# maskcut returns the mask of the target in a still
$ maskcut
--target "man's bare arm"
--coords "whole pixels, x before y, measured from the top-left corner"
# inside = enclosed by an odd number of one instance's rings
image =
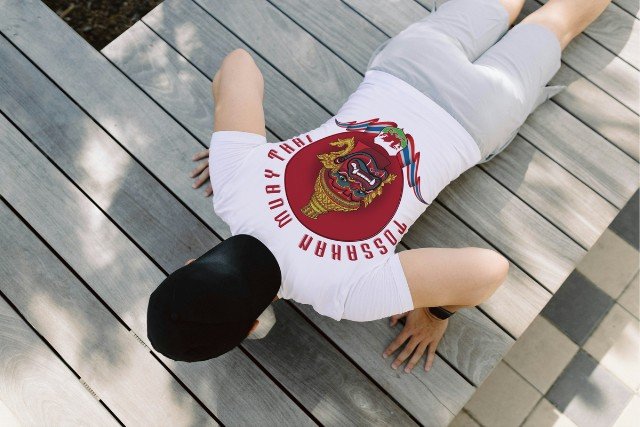
[[[399,258],[407,280],[414,306],[414,310],[391,317],[390,326],[395,326],[400,318],[407,317],[402,330],[383,352],[383,357],[388,357],[404,344],[404,348],[396,357],[391,367],[396,369],[408,359],[404,372],[410,372],[427,350],[425,370],[429,371],[435,359],[436,349],[448,325],[448,319],[439,319],[428,311],[427,307],[442,307],[453,312],[461,308],[479,304],[490,296],[506,278],[509,265],[508,260],[495,251],[481,248],[422,248],[399,252]]]
[[[408,283],[413,302],[414,308],[442,306],[450,311],[454,311],[461,306],[475,306],[487,299],[505,280],[509,269],[509,262],[505,257],[493,250],[481,248],[469,247],[465,248],[422,248],[403,251],[398,254]]]
[[[212,79],[212,96],[214,100],[214,120],[213,131],[239,131],[253,133],[266,136],[265,122],[263,106],[264,83],[262,74],[249,53],[243,49],[235,49],[224,58],[220,67]],[[199,188],[209,180],[208,158],[209,154],[209,148],[194,154],[193,161],[201,161],[191,173],[191,177],[196,179],[192,188]],[[210,184],[205,188],[205,196],[210,196],[214,193]],[[210,148],[215,150],[215,146]]]

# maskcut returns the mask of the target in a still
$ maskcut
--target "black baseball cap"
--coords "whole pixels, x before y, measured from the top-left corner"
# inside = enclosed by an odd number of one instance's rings
[[[281,284],[281,270],[273,253],[256,237],[246,234],[238,234],[223,241],[191,263],[180,268],[166,278],[152,293],[149,300],[147,314],[147,335],[154,349],[173,360],[193,362],[217,357],[231,350],[246,338],[254,322],[273,300]]]

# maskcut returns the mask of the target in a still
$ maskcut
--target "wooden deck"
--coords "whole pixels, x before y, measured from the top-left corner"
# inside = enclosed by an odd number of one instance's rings
[[[537,109],[522,128],[518,139],[493,161],[468,171],[446,189],[406,235],[399,250],[425,246],[478,246],[495,248],[508,257],[512,265],[507,283],[486,303],[453,316],[430,374],[416,368],[409,376],[392,370],[380,354],[396,333],[384,320],[362,323],[324,319],[307,306],[283,301],[274,304],[277,322],[265,340],[248,340],[221,358],[199,363],[176,363],[150,350],[146,337],[146,304],[149,294],[167,274],[231,235],[228,228],[215,214],[208,199],[190,187],[191,154],[208,144],[212,125],[211,78],[228,52],[239,46],[251,51],[265,77],[265,109],[269,141],[280,141],[321,124],[334,114],[361,80],[371,51],[380,43],[428,13],[429,0],[332,0],[167,0],[99,53],[38,0],[0,0],[0,278],[0,405],[23,424],[204,425],[416,424],[446,426],[539,312],[638,187],[640,29],[637,0],[616,0],[599,20],[564,51],[563,66],[552,83],[569,85],[566,90]],[[539,2],[528,0],[527,12],[541,6]]]

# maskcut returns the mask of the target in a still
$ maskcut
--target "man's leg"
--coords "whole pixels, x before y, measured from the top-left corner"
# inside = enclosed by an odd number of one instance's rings
[[[553,31],[560,42],[562,50],[566,47],[572,39],[578,35],[591,23],[598,17],[611,2],[611,0],[551,0],[543,6],[522,20],[523,23],[535,23],[546,27]]]
[[[525,0],[500,0],[500,2],[504,7],[507,11],[509,15],[509,22],[511,26],[520,13],[524,5]]]
[[[479,144],[483,157],[480,163],[490,160],[507,147],[514,137],[520,127],[535,108],[563,88],[546,86],[561,65],[561,52],[564,47],[603,11],[610,0],[550,0],[547,4],[528,16],[520,23],[507,32],[501,39],[478,58],[474,63],[478,90],[469,95],[474,102],[486,107],[474,110],[467,109],[469,121]]]

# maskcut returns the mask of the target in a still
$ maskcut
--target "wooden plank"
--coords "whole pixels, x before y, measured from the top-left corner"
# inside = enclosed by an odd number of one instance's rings
[[[198,236],[187,241],[191,255],[197,256],[219,242],[213,233],[199,222],[172,197],[121,149],[116,143],[27,61],[6,61],[0,67],[7,80],[16,84],[0,85],[0,106],[28,135],[98,206],[108,212],[112,220],[164,269],[170,271],[183,264],[188,255],[178,250],[174,235]],[[347,421],[355,423],[379,421],[414,424],[406,414],[335,349],[287,304],[282,303],[281,312],[287,313],[289,322],[285,322],[279,329],[283,332],[280,339],[270,336],[269,340],[276,350],[266,350],[258,344],[249,347],[250,353],[323,423],[329,424]],[[310,349],[313,351],[313,364],[306,358],[301,358],[297,365],[290,362],[293,354],[299,357]],[[332,376],[309,376],[309,369],[333,372]],[[160,205],[146,204],[145,197],[158,200]],[[299,377],[309,377],[304,385],[298,381]],[[3,50],[0,40],[0,56],[8,56]],[[150,219],[157,216],[161,221],[156,222]],[[358,401],[354,401],[352,393],[358,396]],[[85,153],[100,153],[99,157]],[[153,235],[152,242],[146,238]],[[56,117],[52,124],[50,117]],[[114,183],[113,176],[119,179]],[[136,182],[144,184],[129,185]]]
[[[0,175],[12,179],[2,179],[0,190],[3,196],[64,259],[134,332],[145,345],[150,346],[146,337],[146,308],[149,294],[166,276],[130,241],[77,189],[24,138],[15,137],[15,143],[1,145]],[[239,422],[258,419],[279,422],[296,420],[303,424],[309,419],[239,350],[234,350],[216,359],[197,363],[176,362],[160,356],[161,360],[223,421],[232,420]],[[140,366],[122,375],[131,376],[139,372],[145,379],[138,377],[134,383],[149,384],[150,390],[142,390],[140,394],[153,396],[157,393],[169,397],[176,394],[170,387],[172,382],[166,380],[168,373],[154,361],[150,366]],[[171,419],[172,412],[180,414],[169,401],[161,404],[169,413],[158,411],[147,415],[160,417],[155,421]],[[184,402],[185,411],[191,409],[188,396],[177,399]],[[9,123],[3,118],[3,136]],[[121,392],[122,399],[132,399],[126,393]],[[247,399],[235,399],[238,394],[244,395]],[[233,381],[228,380],[229,372],[233,372]],[[145,414],[144,409],[130,415]],[[114,376],[111,371],[106,378]],[[142,347],[144,355],[149,353]],[[133,283],[137,286],[123,286]]]
[[[6,302],[0,297],[0,405],[4,405],[16,422],[25,425],[85,425],[88,419],[93,423],[105,426],[118,426],[117,422],[101,404],[88,392],[77,378],[64,364],[40,339]],[[10,213],[5,205],[0,205],[0,216],[3,222]],[[7,258],[3,253],[3,262],[5,267]]]
[[[607,50],[592,39],[582,33],[575,38],[563,51],[561,60],[611,95],[638,115],[640,109],[639,97],[640,93],[640,86],[637,76],[637,70]],[[531,13],[539,8],[540,4],[533,0],[526,0],[522,15]]]
[[[638,187],[637,178],[638,163],[614,147],[582,123],[575,121],[571,115],[556,104],[551,102],[545,102],[531,114],[520,129],[520,134],[530,142],[605,198],[619,209],[623,207]],[[558,139],[558,135],[563,135],[563,139]],[[550,116],[554,116],[554,120],[549,120]]]
[[[611,2],[598,18],[587,27],[584,32],[615,55],[628,63],[638,70],[640,67],[640,22],[628,13],[615,4]],[[539,3],[546,4],[547,0],[537,0]]]
[[[200,9],[189,9],[184,2],[165,3],[144,18],[145,22],[154,26],[154,31],[170,39],[175,33],[173,29],[183,26],[185,22],[193,23],[200,28],[214,28],[214,21],[197,13]],[[477,365],[471,370],[463,373],[469,378],[478,378],[486,370],[486,366],[492,366],[499,359],[485,360],[476,359]],[[191,41],[194,45],[205,46],[213,44],[213,40],[217,40],[224,37],[224,33],[212,34],[202,31]],[[455,335],[469,328],[464,323],[464,319],[452,321],[448,333]],[[189,61],[196,64],[204,58],[208,58],[210,53],[205,54],[196,50],[187,51]],[[511,341],[503,332],[495,331],[500,335],[495,337],[493,344],[500,343],[501,348],[505,348]],[[113,42],[119,44],[120,49],[130,49],[135,43],[129,39],[124,39]],[[471,346],[483,346],[484,342],[478,340],[466,342]],[[447,358],[446,348],[444,346],[443,357]],[[145,38],[143,44],[149,45],[149,39]],[[187,75],[187,71],[183,69],[182,74]],[[160,68],[157,73],[165,73]],[[187,79],[192,80],[196,78],[192,76]],[[208,70],[204,74],[212,74]],[[324,116],[323,121],[330,117]],[[105,51],[110,52],[109,46]],[[477,335],[482,336],[481,330]],[[532,282],[530,286],[537,286]],[[126,73],[131,71],[125,68]],[[153,17],[158,15],[161,19]],[[137,57],[142,55],[139,51]],[[206,63],[200,65],[207,67]],[[267,82],[269,77],[264,77]],[[382,347],[382,343],[376,344]],[[212,40],[208,39],[209,34]],[[135,80],[137,77],[132,75]]]
[[[203,74],[210,78],[216,72],[225,56],[234,49],[240,47],[252,51],[250,47],[228,31],[217,21],[204,12],[193,1],[177,2],[164,2],[144,17],[142,21],[156,32],[161,32],[161,37],[174,49],[181,52],[188,61]],[[299,88],[258,55],[252,54],[264,77],[265,92],[263,103],[267,127],[282,140],[298,135],[301,129],[313,129],[320,125],[330,117],[325,109],[312,100],[303,92],[304,88]],[[124,49],[112,49],[111,44],[103,49],[103,53],[126,69],[128,73],[135,75],[149,87],[155,83],[137,72],[127,59],[130,54]],[[153,59],[147,59],[149,66],[157,65],[163,72],[168,72],[169,68]],[[179,58],[171,59],[172,63],[180,65],[180,73],[189,69]],[[163,55],[174,58],[175,53],[161,43]],[[122,45],[121,37],[129,40],[129,35],[125,33],[111,43]],[[182,31],[191,34],[187,43],[180,35]],[[189,92],[199,97],[208,92],[194,91]],[[173,31],[178,25],[181,31]],[[306,99],[310,102],[296,102]],[[137,28],[133,31],[143,31]]]
[[[408,24],[419,20],[427,16],[429,12],[426,8],[413,1],[403,1],[395,0],[392,8],[389,8],[387,0],[342,0],[351,8],[359,13],[378,28],[390,37],[393,36],[408,26]],[[372,6],[378,8],[379,13],[371,13]]]
[[[146,58],[155,50],[161,49],[156,35],[144,26],[135,26],[104,49],[105,54],[124,70],[136,83],[146,88],[154,85],[153,74],[163,74],[169,76],[170,80],[190,85],[200,79],[209,81],[196,70],[184,64],[176,71],[172,67],[164,68],[166,62],[177,63],[181,62],[174,59],[167,58],[157,61]],[[439,401],[453,401],[458,403],[452,407],[457,408],[468,399],[473,388],[447,365],[442,362],[434,375],[440,378],[447,378],[446,383],[460,385],[456,387],[440,387],[441,383],[415,381],[413,389],[423,389],[418,395],[429,399],[434,392],[423,387],[432,387],[439,395],[439,399],[431,400],[417,399],[415,394],[410,394],[402,387],[397,387],[393,390],[400,396],[393,396],[402,401],[412,401],[414,406],[422,409],[411,413],[424,423],[444,421],[443,416],[451,416],[450,410],[446,410]],[[272,330],[269,335],[270,339],[258,342],[265,348],[286,355],[306,354],[305,348],[312,348],[317,360],[322,347],[317,344],[292,349],[291,337],[303,336],[306,341],[314,339],[295,329],[282,334],[282,339],[288,341],[286,346],[277,338],[281,335]],[[284,360],[268,357],[264,363],[272,360],[273,369],[277,371],[279,367],[287,372],[273,374],[282,382],[281,375],[293,375],[294,379],[300,375],[291,362]],[[374,368],[379,370],[379,365],[384,360],[378,356],[384,347],[379,338],[358,349],[362,351],[368,351],[379,359]],[[481,365],[481,369],[468,370],[477,375],[483,373],[491,363],[497,363],[500,357],[494,358],[487,360],[476,358],[475,362]],[[484,326],[484,330],[499,333],[499,337],[494,337],[492,341],[498,340],[503,347],[513,342],[493,325],[492,329]],[[135,58],[149,67],[158,66],[153,73],[148,68],[126,61],[120,65],[118,58]],[[280,322],[280,330],[286,329],[286,324],[291,323],[293,327],[299,328],[300,320]],[[180,108],[179,102],[172,106],[167,104],[168,112]],[[314,362],[316,369],[325,371],[319,359]],[[147,51],[137,47],[154,46],[158,49]],[[194,96],[208,96],[208,91],[203,92],[194,92]],[[259,344],[248,343],[246,348],[253,349]],[[370,364],[363,367],[369,372],[374,369]],[[286,310],[278,315],[291,317]],[[475,344],[481,346],[481,340],[474,340]],[[361,400],[364,395],[361,390],[358,394]],[[458,325],[465,322],[455,321],[453,325]],[[163,13],[164,20],[168,19],[168,14]],[[127,53],[128,50],[135,51],[135,55]],[[146,68],[147,71],[140,73],[135,72]],[[311,390],[303,395],[316,392],[316,390]],[[336,372],[340,373],[340,368],[333,368]],[[328,401],[325,391],[323,400]],[[184,93],[184,89],[177,89],[180,93]],[[470,327],[462,325],[467,331]],[[167,100],[173,97],[167,94]],[[455,326],[451,330],[455,334]],[[389,368],[385,366],[386,370],[392,372]],[[435,418],[436,413],[442,414]],[[335,361],[333,366],[339,366]],[[353,391],[354,386],[348,388]],[[270,364],[267,369],[272,369]]]
[[[4,39],[0,37],[0,56],[4,59],[0,64],[0,108],[49,158],[53,159],[61,170],[74,181],[111,217],[126,223],[129,233],[138,236],[138,244],[153,254],[159,251],[172,262],[165,267],[170,271],[180,268],[186,259],[195,258],[202,254],[202,247],[210,247],[219,242],[215,235],[203,232],[207,229],[153,177],[88,116],[61,92],[26,59]],[[174,243],[170,246],[161,246],[160,235]]]
[[[597,239],[615,215],[616,210],[608,203],[583,184],[561,168],[553,166],[545,175],[537,175],[535,179],[527,180],[527,166],[536,169],[546,168],[549,164],[544,157],[526,155],[523,150],[511,150],[511,156],[522,169],[514,169],[510,163],[500,162],[490,163],[491,167],[497,174],[507,179],[499,180],[504,185],[585,247],[590,247]],[[309,0],[300,2],[291,2],[287,0],[274,0],[280,9],[289,16],[297,20],[299,24],[330,48],[336,50],[337,46],[333,44],[333,38],[354,40],[358,40],[357,34],[340,26],[334,26],[316,18],[330,12],[335,17],[331,22],[351,21],[357,14],[340,2],[317,2]],[[558,192],[540,192],[539,188],[544,184],[545,179],[551,188],[561,182],[568,186],[566,192],[572,192],[578,196],[573,200],[589,199],[591,203],[579,203],[566,210],[566,200],[558,196]],[[356,51],[373,51],[377,46],[371,43],[367,44],[354,42],[345,47],[342,59],[349,62]],[[353,63],[354,67],[361,73],[366,72],[366,66],[359,68]],[[368,31],[376,31],[375,27],[370,26]],[[524,154],[523,159],[516,158],[519,154]],[[545,164],[537,164],[539,160]]]
[[[348,15],[348,19],[344,19],[341,12],[343,8],[349,8],[339,1],[330,1],[316,2],[322,7],[315,7],[311,8],[309,2],[292,0],[270,0],[268,1],[296,22],[306,31],[323,42],[328,48],[341,58],[350,57],[347,62],[359,70],[366,68],[370,57],[369,46],[377,46],[389,38],[384,33],[371,25],[366,19],[354,12]],[[317,28],[331,22],[330,27],[335,31],[328,31],[320,37]],[[344,33],[356,36],[348,39],[343,38]]]
[[[255,0],[227,3],[217,0],[193,0],[225,26],[252,49],[267,60],[284,75],[306,91],[308,95],[331,112],[337,112],[348,96],[355,90],[362,80],[362,76],[304,30],[267,2]],[[249,28],[247,22],[259,23],[261,31],[256,31],[257,27]],[[166,2],[171,6],[174,1],[169,0]]]
[[[136,56],[137,52],[133,50],[110,50],[108,46],[103,51],[110,60],[130,69],[132,74],[140,76],[135,82],[162,107],[167,111],[167,106],[180,106],[169,113],[176,120],[201,142],[208,146],[213,128],[213,101],[211,96],[203,97],[195,94],[209,94],[211,90],[211,81],[205,78],[200,78],[193,80],[182,79],[178,86],[172,76],[179,76],[183,69],[188,69],[192,67],[184,57],[175,54],[170,46],[155,39],[150,44],[143,47],[154,54],[145,56],[146,62],[140,61]],[[150,30],[139,20],[132,27],[128,29],[126,34],[134,34]],[[274,142],[279,139],[267,129],[267,141]],[[160,74],[153,72],[161,66],[168,72]],[[271,114],[265,110],[266,115]]]
[[[564,63],[550,82],[549,85],[566,85],[565,89],[554,96],[552,100],[623,151],[637,161],[640,157],[640,146],[637,142],[640,138],[640,122],[638,115],[620,103],[598,87],[569,67]]]
[[[508,189],[516,189],[516,194],[533,207],[552,205],[543,211],[545,217],[562,229],[584,247],[591,247],[618,213],[618,209],[589,188],[547,156],[521,137],[517,136],[515,141],[491,161],[480,166]]]
[[[422,6],[414,0],[395,0],[392,12],[386,13],[374,13],[374,8],[384,8],[388,3],[384,0],[342,0],[347,5],[359,13],[374,25],[390,37],[393,37],[409,25],[429,15],[429,11],[427,7]],[[381,11],[386,9],[377,9]]]
[[[349,356],[358,364],[369,367],[367,371],[381,386],[391,394],[424,425],[433,426],[448,425],[452,418],[440,409],[432,410],[433,404],[425,407],[425,402],[439,401],[456,415],[461,409],[469,398],[462,398],[475,391],[472,386],[446,373],[446,363],[437,357],[429,373],[424,372],[423,365],[415,367],[410,375],[389,368],[391,361],[381,358],[382,349],[373,349],[371,343],[379,341],[381,337],[386,341],[391,342],[399,332],[400,328],[391,329],[386,319],[369,322],[336,321],[318,314],[308,305],[296,304],[314,323],[343,349],[349,349]],[[493,358],[491,347],[485,347],[481,349],[483,355]],[[488,329],[474,328],[472,334],[476,336],[478,330],[483,331]],[[463,310],[460,314],[474,313],[470,310]],[[427,386],[429,395],[425,396],[424,386]],[[443,389],[448,389],[450,393],[442,394]],[[479,358],[475,356],[467,361]],[[451,334],[444,334],[448,338]]]
[[[465,309],[460,311],[455,323],[451,320],[448,330],[438,346],[439,353],[445,355],[447,361],[469,376],[469,380],[475,385],[481,384],[514,343],[513,339],[500,332],[498,326],[477,310]],[[351,357],[361,361],[372,360],[375,368],[368,371],[378,382],[384,382],[390,377],[397,377],[398,373],[388,368],[392,361],[380,360],[380,351],[364,342],[370,342],[372,336],[383,337],[390,343],[401,329],[389,330],[387,318],[368,323],[345,321],[337,322],[319,315],[309,307],[297,304],[305,314],[342,348],[348,349]],[[444,381],[440,384],[451,383],[453,376],[433,375],[427,374],[420,368],[413,374],[422,381]],[[416,404],[414,396],[397,393],[406,405],[412,406]],[[457,399],[451,401],[451,409],[455,414],[461,409],[453,404]],[[395,383],[391,388],[385,387],[388,391],[400,391]],[[473,342],[475,346],[469,346],[468,342]],[[459,379],[456,384],[463,384]],[[466,390],[471,389],[467,383]]]
[[[414,0],[429,12],[433,12],[434,10],[441,2],[436,0]]]
[[[281,73],[294,81],[305,91],[313,89],[311,96],[326,108],[335,111],[343,104],[345,93],[350,93],[359,85],[361,78],[354,70],[342,61],[335,61],[335,54],[320,44],[310,35],[300,28],[292,29],[292,21],[268,3],[263,1],[247,1],[226,3],[196,0],[195,3],[200,5],[255,51],[267,58]],[[259,23],[261,31],[256,27],[252,27],[250,31],[247,22]],[[268,28],[278,29],[278,31],[268,31],[269,37],[264,37]],[[275,45],[277,48],[277,56],[273,55]],[[300,70],[305,70],[301,75]]]
[[[179,425],[205,424],[210,425],[216,423],[151,355],[46,248],[42,243],[3,206],[1,251],[3,258],[0,287],[28,320],[97,394],[122,422],[127,424],[152,425],[168,422]],[[40,200],[29,212],[29,217],[37,217],[58,233],[70,232],[57,215],[68,214],[66,222],[79,221],[81,215],[91,215],[91,211],[73,211],[74,203],[68,203],[67,213],[48,201],[57,195],[61,195],[61,202],[70,202],[69,197],[62,194],[62,187],[69,185],[59,173],[46,174],[47,169],[53,168],[46,160],[4,117],[0,116],[0,134],[4,143],[0,145],[1,158],[0,167],[0,192],[19,212],[31,194]],[[99,215],[88,217],[95,222],[83,228],[77,227],[75,239],[75,251],[87,261],[98,247],[87,246],[91,240],[85,235],[94,227],[101,227]],[[109,262],[109,252],[93,255],[105,264],[101,275],[108,275],[116,269]]]
[[[636,18],[640,18],[640,2],[637,0],[617,0],[612,3],[618,4],[617,5]]]
[[[116,139],[124,144],[133,157],[146,164],[152,174],[174,191],[184,203],[190,205],[206,223],[224,231],[224,236],[230,235],[227,225],[211,210],[211,203],[191,188],[192,182],[180,174],[175,174],[176,170],[189,171],[193,168],[192,155],[203,146],[175,121],[168,117],[158,105],[140,91],[132,82],[123,78],[122,74],[72,30],[49,9],[38,1],[0,0],[3,12],[0,16],[0,31],[48,73],[74,100],[91,99],[93,104],[85,106],[93,118]],[[151,147],[159,160],[146,162]],[[116,93],[122,94],[120,98],[113,98]],[[66,61],[58,60],[63,55]],[[56,38],[51,38],[50,34],[56,34]],[[103,91],[102,96],[98,96],[99,91]]]
[[[409,411],[421,424],[434,425],[444,425],[451,421],[459,405],[469,399],[475,389],[438,357],[437,373],[428,376],[429,382],[420,380],[420,373],[406,376],[403,387],[399,386],[400,381],[391,387],[379,381],[374,365],[387,376],[399,374],[390,368],[381,356],[380,337],[373,339],[361,349],[371,361],[354,360],[357,364],[365,368],[366,375],[373,378],[379,387],[395,398],[404,409],[380,404],[389,398],[380,392],[372,393],[362,386],[362,382],[371,382],[363,373],[355,376],[343,368],[351,363],[334,347],[327,347],[326,342],[320,342],[317,331],[310,332],[311,324],[287,302],[282,301],[273,305],[277,321],[264,339],[245,341],[246,348],[263,354],[266,360],[271,356],[274,377],[280,380],[285,378],[294,385],[291,392],[307,399],[312,412],[323,425],[406,425],[415,423],[409,419],[404,411]],[[356,382],[353,377],[360,378]],[[291,342],[296,340],[299,345]]]

